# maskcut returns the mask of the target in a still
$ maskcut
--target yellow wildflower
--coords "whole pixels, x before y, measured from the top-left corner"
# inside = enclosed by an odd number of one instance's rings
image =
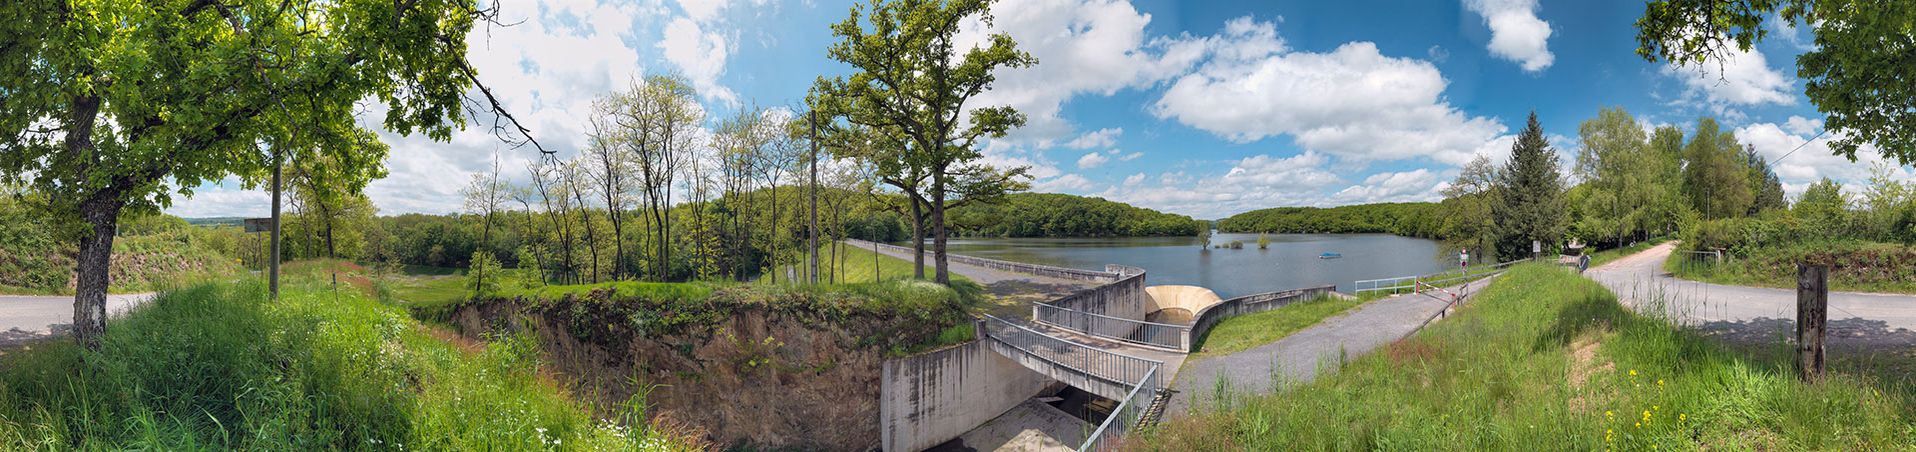
[[[1629,373],[1631,376],[1635,376],[1638,374],[1637,370],[1633,369],[1632,368],[1629,372]]]

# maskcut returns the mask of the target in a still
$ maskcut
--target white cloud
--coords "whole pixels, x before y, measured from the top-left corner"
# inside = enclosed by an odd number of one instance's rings
[[[1179,213],[1201,218],[1218,218],[1249,210],[1277,206],[1304,205],[1323,205],[1329,200],[1322,195],[1323,188],[1333,186],[1343,181],[1325,168],[1331,160],[1322,154],[1306,152],[1288,157],[1258,155],[1238,160],[1220,174],[1194,176],[1181,171],[1160,173],[1157,186],[1145,186],[1146,177],[1140,173],[1126,178],[1124,186],[1108,188],[1101,196],[1139,206]]]
[[[1798,195],[1809,184],[1826,177],[1852,188],[1866,183],[1874,164],[1890,162],[1872,145],[1865,145],[1857,151],[1857,160],[1853,162],[1846,158],[1832,153],[1829,143],[1838,137],[1827,135],[1818,137],[1810,130],[1800,128],[1803,123],[1821,123],[1817,120],[1793,117],[1784,125],[1769,123],[1757,123],[1735,129],[1733,133],[1739,142],[1754,147],[1772,166],[1790,196]],[[1909,178],[1906,168],[1898,168],[1899,174]]]
[[[1071,192],[1084,192],[1094,189],[1096,185],[1088,179],[1076,174],[1066,174],[1037,182],[1032,185],[1033,191],[1044,192],[1064,193]]]
[[[1681,80],[1686,85],[1685,100],[1692,100],[1700,96],[1724,115],[1727,107],[1766,104],[1787,105],[1795,103],[1791,79],[1768,65],[1762,52],[1733,50],[1723,58],[1700,63],[1667,64],[1660,70],[1664,74]]]
[[[679,68],[692,83],[694,87],[704,99],[721,102],[728,105],[737,104],[737,94],[717,81],[723,75],[729,54],[733,49],[726,36],[716,31],[707,31],[708,26],[682,16],[666,24],[662,38],[657,45],[663,52],[665,59]]]
[[[1445,177],[1428,169],[1421,168],[1416,170],[1401,172],[1383,172],[1374,174],[1366,178],[1362,184],[1354,185],[1341,190],[1331,197],[1339,204],[1353,204],[1389,202],[1435,201],[1441,199],[1441,187],[1447,184]]]
[[[522,121],[546,149],[568,156],[577,152],[594,97],[627,84],[644,73],[637,49],[625,43],[636,38],[635,18],[666,16],[659,5],[637,5],[620,2],[559,2],[503,1],[500,7],[503,21],[518,24],[508,27],[479,27],[469,33],[467,55],[484,81],[509,111]],[[436,142],[422,135],[400,136],[383,130],[380,124],[385,114],[384,106],[373,102],[358,120],[362,127],[375,131],[392,150],[384,162],[390,175],[367,186],[367,194],[383,214],[453,212],[461,207],[458,190],[466,184],[471,174],[489,169],[493,152],[502,154],[502,178],[517,182],[529,179],[524,164],[538,155],[532,148],[508,149],[483,124],[455,132],[449,142]],[[263,215],[271,208],[264,194],[204,185],[191,200],[178,200],[168,212],[183,216],[224,215]]]
[[[1810,119],[1799,116],[1791,116],[1786,122],[1783,127],[1794,134],[1803,135],[1810,135],[1822,129],[1825,121],[1821,119]]]
[[[1117,156],[1116,158],[1120,161],[1132,161],[1145,155],[1141,152],[1124,153],[1121,151],[1113,148],[1109,153]]]
[[[1104,128],[1096,131],[1086,133],[1066,143],[1065,146],[1074,149],[1080,149],[1103,148],[1115,146],[1117,137],[1122,134],[1122,128]]]
[[[677,3],[689,18],[702,23],[709,22],[718,17],[720,12],[728,5],[729,0],[678,0]]]
[[[1274,135],[1291,134],[1298,145],[1353,161],[1394,160],[1422,157],[1453,165],[1463,164],[1483,146],[1507,130],[1493,118],[1472,117],[1450,106],[1441,97],[1447,83],[1435,66],[1422,60],[1382,56],[1372,42],[1349,42],[1329,53],[1287,52],[1276,36],[1273,24],[1244,17],[1229,22],[1223,35],[1215,38],[1215,55],[1195,72],[1177,79],[1151,109],[1157,117],[1175,120],[1238,142],[1250,142]]]
[[[1538,7],[1536,0],[1464,0],[1465,8],[1481,16],[1493,34],[1487,48],[1497,57],[1520,63],[1524,71],[1539,72],[1554,64],[1554,55],[1547,49],[1547,41],[1553,32],[1549,23],[1538,18],[1536,14]]]
[[[1093,152],[1085,154],[1077,160],[1077,166],[1081,169],[1091,169],[1096,168],[1110,161],[1111,160],[1100,153]]]
[[[981,44],[993,31],[1012,35],[1020,49],[1037,58],[1040,64],[1028,68],[999,70],[992,89],[974,98],[967,107],[1012,106],[1028,116],[1028,125],[1014,131],[1007,139],[1024,142],[1042,149],[1073,135],[1073,125],[1059,116],[1063,104],[1076,95],[1088,93],[1109,95],[1123,89],[1146,87],[1186,71],[1204,52],[1203,42],[1162,38],[1146,39],[1145,30],[1153,16],[1141,13],[1126,0],[1005,0],[992,5],[993,25],[989,28],[975,18],[966,21],[957,39],[959,50]]]

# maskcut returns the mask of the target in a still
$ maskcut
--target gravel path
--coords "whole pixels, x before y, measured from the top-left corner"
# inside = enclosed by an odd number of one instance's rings
[[[1214,406],[1220,401],[1218,389],[1227,397],[1274,392],[1288,384],[1309,381],[1317,375],[1320,367],[1334,367],[1341,359],[1348,360],[1405,337],[1419,329],[1445,308],[1445,302],[1424,295],[1406,294],[1372,301],[1273,342],[1233,354],[1195,359],[1184,363],[1172,386],[1177,392],[1170,401],[1166,416],[1182,416],[1197,407]],[[1450,289],[1463,295],[1466,301],[1490,282],[1486,279]]]
[[[1663,271],[1662,265],[1677,245],[1672,241],[1587,271],[1587,276],[1612,290],[1622,303],[1640,312],[1662,311],[1681,324],[1699,327],[1709,334],[1740,343],[1765,343],[1779,340],[1793,333],[1796,305],[1795,290],[1721,285],[1678,279]],[[1828,347],[1868,349],[1887,347],[1916,347],[1916,296],[1844,292],[1830,292]]]

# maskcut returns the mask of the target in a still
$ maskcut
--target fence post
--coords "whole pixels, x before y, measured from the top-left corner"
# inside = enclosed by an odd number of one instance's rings
[[[1797,354],[1798,369],[1802,379],[1812,381],[1820,378],[1824,370],[1825,356],[1824,342],[1826,330],[1828,293],[1827,283],[1828,265],[1799,264],[1797,299]]]

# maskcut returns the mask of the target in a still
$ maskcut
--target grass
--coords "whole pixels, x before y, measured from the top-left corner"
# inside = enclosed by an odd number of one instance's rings
[[[310,277],[289,277],[280,301],[268,301],[261,281],[202,284],[167,293],[110,326],[100,351],[88,351],[60,341],[9,354],[0,365],[0,450],[138,449],[179,450],[233,449],[262,450],[372,449],[473,450],[685,450],[687,442],[638,422],[644,404],[636,399],[621,420],[597,419],[536,371],[537,347],[525,339],[501,338],[485,345],[448,343],[392,305],[382,304],[356,290],[335,291]]]
[[[1914,448],[1910,389],[1864,372],[1834,372],[1815,385],[1797,381],[1787,353],[1739,353],[1661,319],[1640,316],[1621,307],[1607,289],[1560,268],[1528,263],[1510,271],[1455,314],[1404,340],[1354,360],[1333,373],[1275,394],[1239,398],[1237,404],[1172,421],[1136,439],[1128,448],[1150,450],[1648,450],[1653,449],[1802,450],[1806,449],[1873,450]]]
[[[1226,355],[1276,341],[1295,332],[1319,323],[1325,319],[1347,311],[1364,303],[1360,298],[1320,297],[1315,299],[1298,302],[1272,310],[1226,318],[1219,322],[1202,337],[1197,339],[1195,356],[1200,357]]]
[[[1665,270],[1680,278],[1718,284],[1795,289],[1798,262],[1821,262],[1832,266],[1828,283],[1833,291],[1916,294],[1916,248],[1894,243],[1880,243],[1849,240],[1828,240],[1760,248],[1729,255],[1720,265],[1712,258],[1691,256],[1681,249],[1674,251],[1664,265]]]
[[[838,272],[836,281],[840,283],[853,283],[910,278],[915,274],[914,263],[909,260],[876,253],[872,251],[847,244],[839,247],[841,265],[834,266],[828,265],[831,258],[831,248],[825,246],[821,251],[821,272],[829,277],[834,270]],[[926,262],[926,277],[931,278],[932,267],[931,257],[928,251]],[[955,273],[951,275],[952,281],[969,281],[969,279]]]

